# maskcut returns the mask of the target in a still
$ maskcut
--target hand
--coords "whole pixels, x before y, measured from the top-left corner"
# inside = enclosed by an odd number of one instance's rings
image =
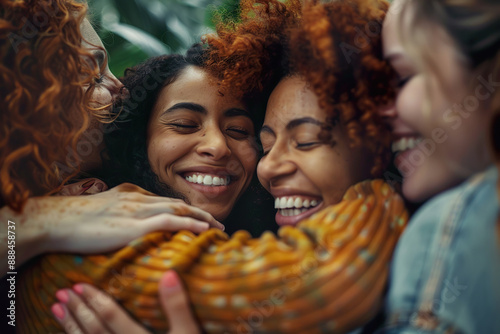
[[[177,231],[183,229],[198,233],[207,230],[210,226],[222,229],[225,228],[209,214],[201,209],[188,205],[182,200],[156,196],[133,184],[123,184],[108,191],[89,196],[50,196],[31,198],[27,201],[22,213],[16,213],[6,206],[0,210],[1,222],[14,221],[20,233],[16,233],[16,263],[18,267],[30,258],[45,252],[59,252],[94,253],[111,251],[120,247],[141,236],[154,231]],[[7,241],[6,224],[2,223],[0,227],[0,250],[7,254]],[[0,267],[5,274],[7,265],[6,261]]]
[[[88,178],[77,182],[63,186],[63,187],[59,192],[54,195],[59,196],[70,196],[87,195],[96,194],[108,190],[108,186],[102,181],[96,178]]]
[[[136,322],[107,294],[88,284],[77,284],[72,289],[59,290],[56,295],[60,302],[53,305],[51,309],[57,320],[69,334],[78,333],[100,333],[104,334],[119,333],[143,334],[149,332]],[[189,301],[181,285],[177,274],[172,270],[163,275],[159,284],[159,292],[161,304],[170,325],[170,334],[195,334],[201,332],[189,308]]]

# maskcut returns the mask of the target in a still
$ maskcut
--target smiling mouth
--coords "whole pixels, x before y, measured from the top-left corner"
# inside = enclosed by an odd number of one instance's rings
[[[392,147],[392,153],[401,152],[412,149],[418,146],[419,143],[423,141],[423,137],[404,137],[400,139],[393,142]]]
[[[295,216],[299,215],[316,207],[321,204],[321,200],[307,198],[299,196],[290,196],[286,197],[279,197],[275,198],[275,209],[278,209],[279,214],[286,217]]]
[[[214,187],[223,186],[228,186],[231,182],[231,176],[220,176],[208,174],[200,173],[190,173],[185,175],[184,174],[184,179],[189,182],[192,183],[201,185]]]

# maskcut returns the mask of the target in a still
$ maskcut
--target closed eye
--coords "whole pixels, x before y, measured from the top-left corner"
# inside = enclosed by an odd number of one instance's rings
[[[226,130],[232,138],[237,139],[246,139],[251,134],[247,130],[243,128],[239,128],[231,127]]]
[[[410,76],[406,77],[402,79],[398,80],[397,85],[398,88],[401,88],[405,86],[412,77],[413,76]]]
[[[198,130],[199,126],[195,124],[172,123],[166,123],[166,125],[173,128],[173,130],[179,133],[184,134],[188,134],[196,132]]]
[[[308,149],[313,147],[318,144],[320,143],[316,142],[306,142],[304,143],[297,143],[296,146],[297,149]]]
[[[97,84],[101,84],[104,80],[104,75],[100,74],[98,77],[94,78],[94,83]]]

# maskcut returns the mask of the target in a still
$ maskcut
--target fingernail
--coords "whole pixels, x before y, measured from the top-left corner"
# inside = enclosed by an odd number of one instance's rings
[[[95,185],[96,189],[100,192],[102,192],[104,185],[102,182],[97,182]]]
[[[79,284],[77,284],[73,286],[73,289],[77,294],[82,295],[83,295],[83,285]]]
[[[59,320],[63,320],[65,315],[65,313],[64,309],[61,304],[57,303],[53,305],[52,304],[51,310],[55,317],[59,319]]]
[[[219,226],[222,231],[226,230],[225,229],[225,226],[221,223],[219,223]]]
[[[63,303],[67,303],[69,300],[69,295],[67,291],[63,290],[60,290],[56,292],[56,297],[59,301]]]
[[[172,270],[170,270],[163,275],[160,281],[160,284],[164,287],[168,289],[166,290],[173,291],[178,290],[180,287],[179,280],[178,276],[176,272]]]
[[[81,185],[83,186],[80,187],[85,188],[90,188],[95,182],[95,180],[90,180],[88,181]]]

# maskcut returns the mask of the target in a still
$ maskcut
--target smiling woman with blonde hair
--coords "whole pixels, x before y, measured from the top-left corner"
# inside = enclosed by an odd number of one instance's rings
[[[396,250],[387,305],[388,317],[384,333],[496,333],[500,327],[500,319],[497,311],[500,304],[500,259],[499,206],[497,185],[499,172],[495,164],[499,152],[500,68],[500,2],[493,0],[397,0],[392,4],[383,29],[384,53],[399,77],[398,91],[394,108],[386,117],[393,128],[396,140],[394,147],[400,152],[394,161],[403,174],[402,193],[411,200],[428,200],[424,206],[414,215]]]

